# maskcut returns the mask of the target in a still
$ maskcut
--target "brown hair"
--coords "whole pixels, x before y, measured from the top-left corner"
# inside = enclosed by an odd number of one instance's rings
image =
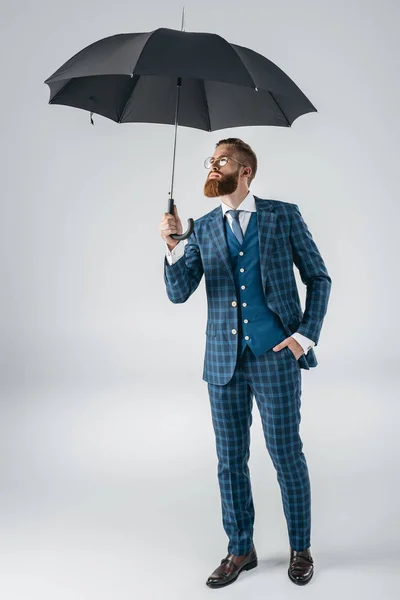
[[[240,160],[252,169],[252,172],[249,178],[248,183],[249,187],[256,174],[257,168],[257,159],[256,155],[250,146],[242,140],[238,138],[229,138],[220,140],[216,145],[216,148],[221,145],[233,146],[236,150],[239,156]]]

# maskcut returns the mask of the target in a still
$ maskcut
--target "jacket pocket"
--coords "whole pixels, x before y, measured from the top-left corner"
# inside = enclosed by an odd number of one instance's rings
[[[215,337],[217,332],[216,331],[215,324],[211,322],[207,324],[206,329],[206,335],[213,337]]]
[[[284,349],[286,349],[287,353],[289,353],[292,358],[292,359],[296,361],[297,364],[298,360],[290,349],[289,346],[285,346]]]

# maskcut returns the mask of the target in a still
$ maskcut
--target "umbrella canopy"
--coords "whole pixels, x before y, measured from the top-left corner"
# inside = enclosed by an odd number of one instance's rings
[[[119,123],[136,122],[175,124],[175,132],[171,188],[167,210],[174,215],[173,189],[177,131],[177,124],[208,131],[237,126],[268,125],[289,127],[298,116],[317,110],[294,82],[276,65],[255,51],[228,42],[218,34],[185,32],[182,26],[182,31],[164,28],[144,33],[120,34],[101,39],[78,52],[45,81],[50,89],[49,103],[72,106],[96,113]],[[189,237],[194,227],[194,219],[188,219],[188,229],[183,234],[171,234],[171,238],[181,240]]]
[[[155,32],[120,34],[104,38],[86,47],[71,58],[45,81],[50,89],[49,103],[72,106],[96,113],[119,123],[144,122],[174,124],[176,115],[176,100],[178,77],[180,85],[179,125],[210,131],[236,126],[268,125],[289,127],[299,115],[318,111],[293,81],[271,61],[253,50],[230,43],[217,34],[188,32],[159,27]]]

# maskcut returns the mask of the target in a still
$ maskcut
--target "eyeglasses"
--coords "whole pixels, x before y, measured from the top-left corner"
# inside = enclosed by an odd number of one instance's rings
[[[222,156],[216,159],[213,157],[209,157],[204,161],[204,165],[206,169],[210,169],[214,164],[220,167],[226,166],[225,165],[229,162],[227,161],[232,160],[243,166],[247,167],[247,165],[245,165],[231,156]]]

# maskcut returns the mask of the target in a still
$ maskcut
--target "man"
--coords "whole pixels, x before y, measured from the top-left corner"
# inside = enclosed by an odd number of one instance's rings
[[[318,365],[313,347],[318,341],[330,294],[331,281],[322,258],[296,204],[255,197],[248,191],[257,171],[257,157],[249,145],[237,138],[228,138],[217,143],[215,152],[204,164],[210,171],[204,186],[204,196],[221,198],[220,206],[194,221],[194,230],[186,240],[177,241],[169,236],[183,231],[176,207],[173,216],[165,212],[160,224],[160,234],[167,246],[164,262],[164,278],[168,298],[174,303],[184,303],[197,288],[204,273],[208,305],[208,315],[203,380],[207,381],[218,460],[218,473],[224,529],[229,539],[228,554],[205,582],[211,587],[222,587],[235,581],[242,570],[249,570],[257,566],[258,560],[253,541],[254,510],[248,466],[253,395],[260,411],[266,445],[277,473],[288,530],[290,549],[288,576],[296,584],[303,585],[309,582],[315,570],[310,548],[311,502],[309,474],[299,433],[301,385],[301,368],[309,369]],[[293,269],[293,262],[299,270],[301,278],[307,289],[305,310],[303,315]]]

